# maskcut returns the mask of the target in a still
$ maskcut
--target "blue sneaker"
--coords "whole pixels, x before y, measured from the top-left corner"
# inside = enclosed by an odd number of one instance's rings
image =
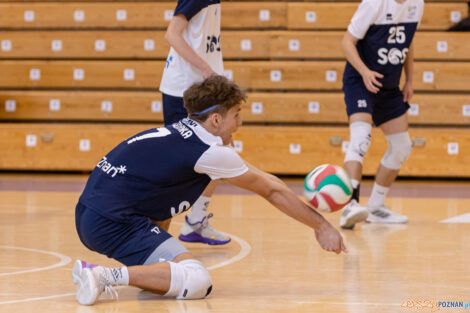
[[[202,221],[194,223],[189,222],[188,218],[189,217],[185,216],[185,222],[181,229],[181,233],[178,238],[182,241],[187,242],[198,242],[205,243],[211,245],[223,245],[228,243],[232,240],[230,237],[222,233],[217,231],[209,224],[208,220],[214,216],[211,212],[208,216],[204,217]]]

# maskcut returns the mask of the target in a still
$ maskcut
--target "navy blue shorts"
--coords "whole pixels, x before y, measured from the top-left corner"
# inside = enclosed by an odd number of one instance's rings
[[[378,126],[388,121],[398,117],[406,113],[409,108],[409,104],[403,100],[403,95],[399,88],[388,90],[381,90],[376,94],[369,92],[365,87],[362,81],[350,84],[343,84],[343,89],[346,106],[347,115],[349,116],[355,113],[371,113],[374,124]]]
[[[182,97],[176,97],[172,96],[162,93],[162,100],[163,108],[164,122],[165,126],[170,125],[184,118],[188,117],[188,113],[184,106],[184,102]]]
[[[80,203],[76,205],[76,226],[79,237],[82,242],[87,248],[117,260],[127,266],[138,265],[144,265],[155,250],[172,236],[151,222],[146,217],[137,215],[130,216],[126,221],[122,222],[113,221],[101,215]]]

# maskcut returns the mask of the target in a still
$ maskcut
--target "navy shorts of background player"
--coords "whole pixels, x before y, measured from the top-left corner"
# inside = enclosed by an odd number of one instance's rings
[[[76,208],[76,226],[81,242],[90,249],[115,259],[126,265],[136,265],[151,264],[160,260],[150,260],[151,255],[161,245],[167,245],[163,253],[169,253],[167,261],[171,261],[177,255],[187,251],[177,240],[148,220],[163,221],[188,210],[201,194],[212,179],[219,178],[230,173],[240,175],[248,169],[236,152],[230,147],[223,146],[221,138],[211,134],[196,122],[190,119],[184,119],[170,126],[152,129],[142,132],[122,142],[101,160],[92,172]],[[197,172],[198,168],[211,168],[210,164],[200,165],[202,161],[222,157],[229,165],[220,175],[203,172]],[[157,255],[162,256],[161,250]]]
[[[361,76],[348,61],[343,74],[343,88],[348,116],[357,113],[363,112],[371,114],[375,125],[379,125],[402,115],[406,113],[409,107],[408,103],[403,101],[403,95],[399,88],[399,84],[403,66],[406,60],[406,56],[419,22],[423,4],[422,0],[410,0],[400,4],[393,0],[364,0],[349,25],[348,30],[353,36],[359,39],[356,46],[359,55],[364,63],[371,70],[383,74],[383,78],[379,80],[383,86],[377,94],[368,91],[365,87]],[[361,29],[368,26],[365,36],[361,34]]]

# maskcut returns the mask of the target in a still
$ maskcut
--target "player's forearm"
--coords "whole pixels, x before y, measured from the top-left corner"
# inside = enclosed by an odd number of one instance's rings
[[[210,66],[191,48],[180,34],[175,34],[170,32],[166,32],[165,38],[177,53],[188,62],[202,72],[206,72],[211,70]]]
[[[362,76],[367,70],[369,70],[360,57],[358,53],[354,42],[345,38],[344,38],[342,42],[342,50],[348,61]]]
[[[321,226],[328,222],[318,213],[303,202],[286,186],[281,186],[278,190],[273,191],[266,199],[272,204],[276,207],[282,212],[289,216],[306,225],[316,230],[319,230]]]
[[[413,45],[410,45],[406,60],[405,61],[404,68],[406,79],[407,82],[412,83],[413,79],[414,59],[414,50]]]

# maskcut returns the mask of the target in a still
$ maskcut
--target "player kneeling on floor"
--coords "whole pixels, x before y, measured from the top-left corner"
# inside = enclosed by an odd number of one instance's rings
[[[240,107],[246,98],[245,93],[234,83],[221,76],[212,76],[201,82],[193,85],[184,92],[184,101],[189,117],[165,127],[146,130],[123,141],[103,158],[92,172],[76,207],[76,227],[80,240],[88,248],[123,263],[123,267],[109,268],[76,260],[71,279],[77,286],[77,299],[80,304],[89,305],[95,303],[102,292],[117,296],[114,285],[130,285],[179,299],[198,299],[206,297],[212,291],[212,282],[208,271],[174,238],[167,232],[172,217],[189,210],[212,180],[224,179],[232,184],[259,194],[284,213],[314,229],[318,243],[323,249],[339,253],[346,250],[339,232],[318,213],[302,201],[279,179],[244,162],[231,146],[232,135],[241,124]]]

